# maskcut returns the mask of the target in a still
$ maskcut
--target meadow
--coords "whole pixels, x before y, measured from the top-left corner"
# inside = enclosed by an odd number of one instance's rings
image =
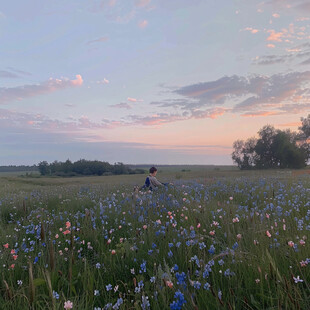
[[[172,184],[155,192],[147,191],[133,192],[133,186],[143,184],[145,176],[137,175],[93,177],[55,178],[29,177],[6,174],[0,175],[0,271],[0,309],[101,309],[281,309],[310,309],[310,171],[243,171],[222,167],[159,167],[158,179]]]

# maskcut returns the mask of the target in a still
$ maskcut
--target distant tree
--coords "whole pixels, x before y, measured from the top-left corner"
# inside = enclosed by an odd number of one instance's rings
[[[234,149],[234,153],[233,151],[232,156],[233,161],[237,164],[240,169],[251,169],[255,167],[256,154],[255,150],[256,140],[255,138],[251,138],[246,141],[240,140],[235,141],[233,145]]]
[[[50,171],[48,162],[46,161],[42,161],[38,164],[38,168],[41,175],[45,175],[49,174]]]
[[[298,142],[299,143],[301,148],[303,148],[307,155],[307,161],[309,161],[310,157],[310,114],[305,118],[301,118],[302,123],[300,127],[299,128],[299,133],[297,138]]]
[[[112,165],[107,162],[97,161],[99,160],[92,161],[81,159],[73,163],[69,159],[64,162],[55,161],[49,165],[46,161],[39,163],[38,167],[41,175],[52,175],[63,176],[86,175],[96,175],[100,176],[104,174],[106,175],[111,174],[127,174],[144,173],[144,169],[137,169],[133,170],[128,168],[130,167],[119,162]]]
[[[235,141],[233,145],[234,150],[232,156],[233,161],[237,164],[240,169],[250,169],[287,168],[301,168],[305,166],[309,158],[309,144],[305,138],[305,137],[309,132],[310,117],[308,115],[308,119],[303,119],[303,125],[300,133],[292,132],[289,130],[276,130],[273,126],[267,125],[260,129],[258,133],[259,137],[258,139],[252,138],[245,141],[241,140]],[[302,140],[306,142],[299,143],[297,142]]]

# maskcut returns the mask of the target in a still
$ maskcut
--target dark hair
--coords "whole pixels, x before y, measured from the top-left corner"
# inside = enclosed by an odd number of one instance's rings
[[[157,172],[157,170],[154,166],[150,168],[149,171],[151,174],[155,172],[156,170]]]

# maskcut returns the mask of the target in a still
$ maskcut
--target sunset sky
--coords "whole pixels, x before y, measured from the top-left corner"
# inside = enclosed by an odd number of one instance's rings
[[[306,0],[222,0],[55,0],[51,1],[33,0],[1,1],[0,10],[0,165],[19,164],[35,164],[41,161],[92,159],[114,162],[159,164],[232,164],[231,155],[233,141],[254,136],[263,125],[270,124],[278,128],[297,130],[302,116],[310,114],[310,2]]]

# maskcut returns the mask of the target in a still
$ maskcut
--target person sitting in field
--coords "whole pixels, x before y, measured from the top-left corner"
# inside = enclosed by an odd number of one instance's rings
[[[140,189],[140,190],[145,189],[153,190],[158,188],[161,187],[166,186],[169,184],[167,183],[163,183],[157,180],[156,176],[157,172],[157,170],[155,167],[151,167],[149,170],[149,177],[148,175],[145,181],[145,183]]]

